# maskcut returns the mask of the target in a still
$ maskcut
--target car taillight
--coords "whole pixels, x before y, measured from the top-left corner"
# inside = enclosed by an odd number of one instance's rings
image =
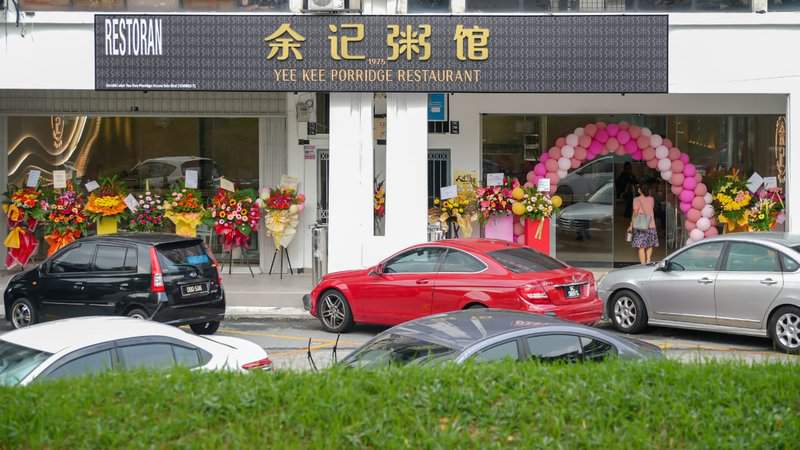
[[[534,282],[523,285],[517,289],[521,298],[529,303],[540,304],[544,304],[551,303],[550,297],[542,284]]]
[[[212,267],[214,267],[217,273],[218,281],[219,286],[222,286],[222,271],[220,266],[212,251],[210,249],[206,248],[206,253],[207,251],[208,256],[212,262]]]
[[[242,365],[242,369],[249,370],[254,370],[258,369],[265,370],[271,370],[272,366],[272,361],[268,357],[262,359],[250,362]]]
[[[151,246],[150,251],[151,275],[152,276],[151,283],[151,292],[156,293],[162,293],[166,291],[165,288],[163,275],[158,257],[156,248]]]

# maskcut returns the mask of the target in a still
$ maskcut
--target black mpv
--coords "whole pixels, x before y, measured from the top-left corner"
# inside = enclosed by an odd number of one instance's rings
[[[65,247],[37,266],[12,277],[4,293],[5,316],[16,329],[39,322],[77,316],[120,315],[153,320],[175,325],[189,324],[196,334],[214,334],[225,315],[225,300],[220,269],[215,259],[200,239],[186,238],[170,234],[144,233],[126,233],[83,238]]]

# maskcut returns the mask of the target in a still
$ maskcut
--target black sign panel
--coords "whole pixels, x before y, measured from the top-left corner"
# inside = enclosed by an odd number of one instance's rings
[[[95,21],[95,88],[105,90],[301,91],[428,92],[662,93],[668,91],[668,17],[664,15],[456,16],[180,15],[97,15]]]

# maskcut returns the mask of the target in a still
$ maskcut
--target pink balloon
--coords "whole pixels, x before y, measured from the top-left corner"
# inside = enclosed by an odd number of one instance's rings
[[[585,160],[587,156],[587,149],[581,146],[579,146],[575,148],[575,159],[577,159],[581,161]]]
[[[695,222],[701,217],[702,217],[700,211],[696,209],[692,208],[686,213],[686,215],[688,220]]]
[[[687,164],[689,161],[690,160],[688,154],[682,153],[680,157],[680,160],[685,164]]]
[[[716,228],[712,226],[712,227],[706,230],[704,234],[706,238],[707,238],[719,235],[718,234],[718,232]]]
[[[699,183],[702,181],[702,174],[701,174],[698,172],[696,172],[694,176],[694,178],[698,184]]]
[[[646,163],[648,167],[652,169],[656,169],[658,165],[658,160],[654,158],[653,159],[647,160]]]
[[[598,130],[604,129],[607,127],[607,123],[602,121],[599,121],[596,123]]]
[[[629,142],[630,142],[631,138],[631,137],[630,133],[626,130],[622,129],[617,133],[616,137],[620,144],[624,145]]]
[[[595,124],[589,124],[584,127],[584,133],[589,136],[591,137],[595,136],[596,132],[597,132],[597,128]]]
[[[635,141],[631,140],[628,140],[624,145],[626,152],[632,154],[640,151]]]
[[[545,163],[546,172],[553,173],[557,171],[558,169],[558,163],[556,159],[548,159]]]
[[[627,130],[630,126],[630,124],[628,122],[624,121],[619,123],[619,126],[621,130]]]
[[[639,138],[641,135],[641,128],[635,125],[634,125],[629,128],[629,132],[631,136],[631,138],[635,140]]]
[[[654,160],[655,158],[655,151],[652,147],[648,147],[641,150],[646,161]]]
[[[672,147],[674,148],[670,148],[668,156],[670,160],[679,160],[680,156],[680,151],[676,148]]]
[[[680,208],[683,213],[686,214],[691,208],[691,204],[687,202],[681,202],[680,204]]]
[[[559,177],[557,173],[553,172],[548,172],[546,176],[549,180],[550,179],[551,186],[557,184],[559,180]]]
[[[592,143],[592,139],[591,137],[584,134],[584,135],[579,138],[579,146],[584,148],[588,148],[591,144]]]
[[[587,153],[586,160],[588,160],[590,161],[596,158],[597,154],[598,153],[588,152]]]
[[[620,146],[619,142],[616,138],[612,137],[611,136],[606,143],[606,147],[611,151],[615,151],[620,148]]]
[[[526,182],[523,186],[526,188],[531,188],[537,185],[538,181],[538,177],[534,177],[534,181],[530,181]]]
[[[692,201],[692,206],[693,208],[698,210],[702,210],[705,205],[705,202],[702,196],[696,196]]]
[[[572,158],[571,161],[571,169],[575,169],[581,166],[581,161],[575,158]]]
[[[550,160],[551,159],[556,159],[556,160],[561,157],[561,151],[559,147],[551,147],[548,152]]]
[[[639,148],[644,149],[649,147],[650,145],[650,138],[647,136],[640,136],[637,140],[637,144]]]
[[[544,164],[540,163],[539,163],[535,165],[534,170],[534,174],[537,175],[541,176],[546,174],[547,170]]]
[[[687,231],[690,231],[696,228],[696,222],[693,222],[689,220],[686,220],[684,225]]]
[[[671,179],[671,183],[673,186],[677,186],[681,188],[682,189],[685,176],[681,173],[674,173],[673,171],[673,175]]]
[[[708,191],[707,186],[703,183],[698,183],[695,188],[695,193],[697,196],[704,197],[704,196]]]
[[[519,222],[515,222],[513,226],[513,232],[515,235],[519,235],[524,233],[524,228]]]
[[[664,138],[662,144],[663,145],[669,148],[673,147],[672,146],[672,142],[670,139]]]
[[[609,140],[609,136],[607,131],[603,129],[600,129],[595,136],[595,139],[601,143],[604,144]]]
[[[688,203],[690,204],[694,197],[694,192],[689,190],[684,189],[679,196],[680,201],[683,203]]]
[[[624,147],[619,146],[614,152],[616,155],[621,156],[625,156],[626,154]]]
[[[588,149],[589,152],[595,154],[600,153],[603,149],[603,144],[598,141],[594,141],[590,146]]]
[[[672,193],[677,196],[678,195],[683,191],[682,185],[672,185],[671,188]],[[673,174],[673,178],[677,175]]]
[[[636,152],[632,153],[631,158],[636,161],[641,161],[643,158],[642,152],[638,150]]]
[[[556,147],[560,148],[566,145],[566,138],[564,137],[560,137],[556,140],[555,145]]]
[[[529,171],[526,175],[526,181],[531,183],[535,181],[532,181],[537,177],[537,173],[536,175],[535,171]],[[544,169],[543,165],[542,168],[543,169]],[[537,167],[539,166],[538,164]]]
[[[674,160],[671,164],[671,169],[673,173],[680,173],[683,171],[684,165],[682,161],[678,160]]]
[[[609,136],[614,137],[618,134],[620,130],[619,125],[615,124],[609,124],[606,128],[607,131]]]
[[[692,177],[695,175],[696,171],[696,167],[692,164],[686,164],[684,167],[683,173],[688,177]]]
[[[557,183],[551,183],[550,189],[549,193],[552,195],[555,194],[556,191],[558,186],[557,187]]]
[[[697,184],[696,180],[693,178],[685,178],[683,185],[683,187],[687,190],[691,191],[694,196],[694,190]]]
[[[539,160],[539,161],[543,163],[550,158],[550,156],[548,152],[544,152],[540,155]]]

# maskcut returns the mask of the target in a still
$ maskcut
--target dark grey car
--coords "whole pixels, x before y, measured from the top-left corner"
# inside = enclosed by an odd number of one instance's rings
[[[434,315],[410,321],[384,331],[347,356],[341,363],[346,366],[376,368],[390,365],[423,364],[448,361],[460,363],[470,360],[480,362],[506,359],[574,362],[586,360],[602,360],[612,356],[624,359],[661,358],[661,351],[657,346],[601,330],[550,317],[515,311],[492,309],[471,309]]]

